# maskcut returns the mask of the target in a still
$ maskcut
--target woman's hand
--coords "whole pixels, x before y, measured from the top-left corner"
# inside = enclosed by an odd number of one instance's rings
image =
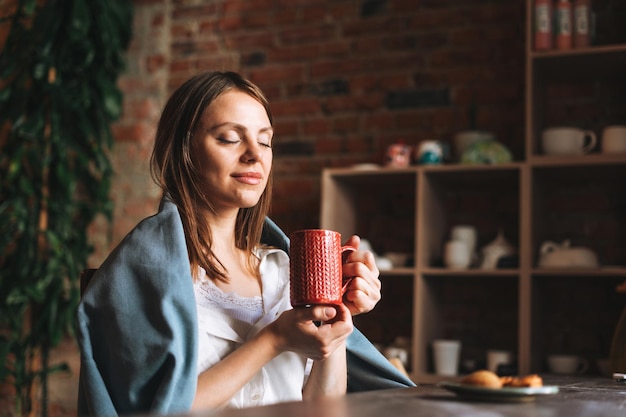
[[[353,328],[352,317],[347,307],[343,305],[333,306],[298,307],[283,312],[277,320],[266,328],[275,335],[279,351],[291,351],[299,353],[314,360],[323,360],[329,357],[338,347],[343,345]]]
[[[293,351],[320,362],[312,373],[310,379],[315,382],[305,391],[309,397],[332,395],[345,392],[346,367],[345,352],[345,342],[353,328],[352,317],[347,307],[343,305],[337,306],[316,306],[308,308],[301,307],[283,312],[278,319],[264,328],[251,339],[210,368],[198,375],[198,384],[192,409],[216,408],[225,404],[264,366],[282,352]]]
[[[381,298],[381,283],[379,279],[379,271],[376,265],[374,257],[372,253],[368,251],[359,251],[360,238],[354,234],[345,244],[354,247],[358,249],[348,255],[343,266],[343,278],[348,279],[352,278],[347,288],[343,299],[345,304],[349,309],[352,315],[356,315],[371,311]]]

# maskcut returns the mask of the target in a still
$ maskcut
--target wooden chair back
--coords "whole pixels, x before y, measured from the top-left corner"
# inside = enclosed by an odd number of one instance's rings
[[[92,278],[94,274],[97,270],[96,268],[89,268],[82,271],[81,270],[80,279],[80,294],[82,298],[82,296],[84,292]]]

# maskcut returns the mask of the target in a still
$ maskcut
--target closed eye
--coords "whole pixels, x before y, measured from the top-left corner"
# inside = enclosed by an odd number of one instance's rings
[[[224,144],[236,144],[240,142],[242,141],[240,140],[235,140],[229,139],[222,137],[216,137],[217,141]]]
[[[270,129],[266,129],[268,130],[263,130],[259,135],[257,139],[257,142],[261,145],[265,147],[270,148],[272,147],[273,131]]]

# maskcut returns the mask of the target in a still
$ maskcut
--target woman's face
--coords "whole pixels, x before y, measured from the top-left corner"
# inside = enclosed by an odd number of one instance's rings
[[[273,130],[265,109],[261,103],[246,93],[236,90],[229,90],[214,100],[204,112],[198,130],[194,133],[192,158],[203,178],[204,187],[208,197],[213,203],[213,207],[219,212],[227,210],[251,207],[257,203],[266,186],[272,163],[272,146]]]

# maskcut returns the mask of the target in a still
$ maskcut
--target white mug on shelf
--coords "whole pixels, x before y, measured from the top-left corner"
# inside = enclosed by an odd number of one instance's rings
[[[588,153],[594,148],[597,142],[597,138],[594,132],[590,130],[586,130],[574,127],[554,127],[543,130],[542,135],[542,148],[544,153],[548,155],[580,155]]]
[[[608,126],[603,129],[602,137],[602,141],[601,145],[603,153],[626,153],[626,126],[620,125],[611,125],[613,126]]]
[[[511,365],[513,360],[513,355],[511,351],[503,350],[488,350],[487,355],[487,370],[497,373],[499,365]]]
[[[432,345],[433,349],[434,368],[437,375],[448,376],[453,376],[457,375],[458,369],[461,346],[460,340],[445,340],[441,339],[433,341]]]

